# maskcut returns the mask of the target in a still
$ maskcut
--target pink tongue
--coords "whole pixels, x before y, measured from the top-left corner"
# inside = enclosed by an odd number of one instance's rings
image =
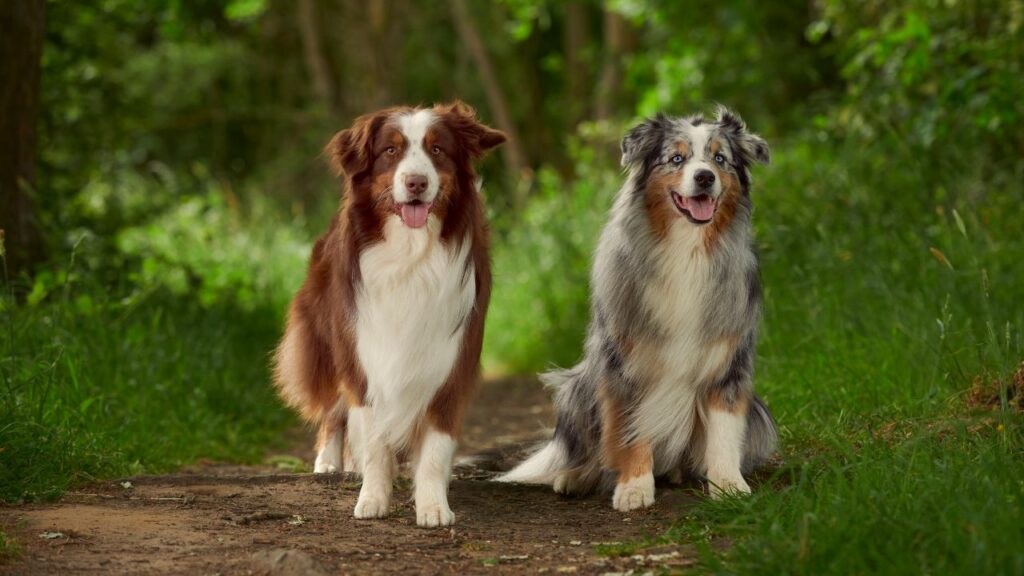
[[[715,202],[710,196],[704,195],[693,197],[687,199],[687,208],[693,218],[703,221],[710,220],[713,216],[714,212]]]
[[[406,226],[413,228],[418,228],[422,227],[426,224],[428,215],[429,205],[425,203],[411,204],[406,203],[401,205],[401,217]]]

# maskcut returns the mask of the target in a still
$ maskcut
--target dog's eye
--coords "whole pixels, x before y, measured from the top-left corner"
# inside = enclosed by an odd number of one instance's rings
[[[719,164],[719,165],[723,165],[725,161],[725,160],[724,156],[720,154],[716,154],[714,158],[715,162]]]
[[[435,145],[431,148],[431,152],[435,155],[439,155],[443,152],[442,150],[439,146]]]
[[[397,148],[394,146],[390,146],[384,151],[389,155],[395,155],[397,152]]]
[[[674,164],[682,164],[684,160],[683,156],[678,154],[674,156],[669,160]]]

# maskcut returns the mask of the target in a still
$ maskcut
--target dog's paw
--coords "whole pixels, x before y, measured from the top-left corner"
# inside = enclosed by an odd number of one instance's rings
[[[335,464],[321,462],[318,460],[314,466],[314,473],[318,474],[325,473],[331,473],[339,471]]]
[[[358,519],[366,519],[383,518],[388,515],[390,503],[388,498],[382,495],[374,495],[361,493],[357,501],[354,511],[354,517]]]
[[[709,474],[708,480],[709,486],[709,493],[712,498],[716,499],[725,494],[749,494],[751,490],[748,484],[739,473],[728,475],[719,475]]]
[[[553,483],[553,489],[555,493],[566,495],[578,494],[580,488],[579,483],[579,475],[574,472],[561,472],[555,476]]]
[[[424,505],[417,505],[416,510],[417,524],[422,527],[428,527],[449,526],[455,523],[455,517],[453,513],[447,505],[442,503],[433,503]]]
[[[622,512],[626,512],[647,507],[653,504],[655,499],[655,485],[653,475],[647,474],[618,483],[613,494],[613,508]]]
[[[331,473],[339,471],[341,468],[340,454],[336,455],[331,452],[335,451],[325,448],[319,452],[314,464],[314,473]]]

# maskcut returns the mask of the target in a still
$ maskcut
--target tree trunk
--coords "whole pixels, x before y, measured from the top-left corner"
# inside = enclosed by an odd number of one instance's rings
[[[594,108],[596,119],[605,120],[610,119],[615,112],[621,90],[622,76],[621,62],[627,50],[628,38],[628,24],[623,17],[612,9],[606,9],[604,13],[604,54],[602,68],[596,91]]]
[[[517,178],[526,167],[525,157],[522,150],[518,132],[512,120],[504,93],[496,76],[490,59],[464,0],[449,0],[449,5],[457,31],[461,41],[469,52],[479,73],[491,111],[494,115],[496,127],[507,134],[509,141],[502,147],[504,163],[510,177]],[[516,197],[516,202],[521,206],[525,198]]]
[[[567,80],[567,91],[569,118],[570,127],[574,127],[586,116],[588,104],[589,81],[587,64],[584,57],[584,51],[589,44],[589,19],[586,5],[581,0],[572,0],[566,3],[565,47]]]
[[[8,272],[13,276],[23,271],[29,271],[45,257],[45,249],[38,218],[36,205],[32,196],[35,179],[35,147],[42,51],[44,35],[44,0],[19,0],[7,4],[0,12],[0,92],[0,228],[4,231]]]
[[[318,23],[316,0],[298,0],[297,14],[306,65],[312,78],[314,90],[317,98],[328,112],[336,113],[336,103],[334,94],[335,86],[330,67],[324,55]]]

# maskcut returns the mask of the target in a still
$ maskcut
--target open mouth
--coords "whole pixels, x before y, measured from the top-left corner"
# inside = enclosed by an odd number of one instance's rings
[[[424,202],[420,200],[412,200],[412,201],[400,204],[398,212],[403,222],[407,227],[414,228],[421,228],[426,224],[432,203]]]
[[[672,190],[671,195],[673,202],[678,210],[692,222],[698,224],[704,224],[711,221],[714,215],[715,209],[717,205],[717,200],[709,195],[703,194],[691,197],[684,197],[673,191]]]

